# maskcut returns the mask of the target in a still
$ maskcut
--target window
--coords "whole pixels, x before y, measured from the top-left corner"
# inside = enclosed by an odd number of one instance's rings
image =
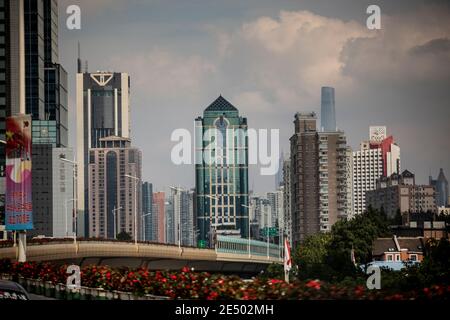
[[[418,259],[417,254],[411,254],[410,256],[410,260],[413,261],[417,261]]]
[[[392,254],[388,254],[387,257],[387,261],[393,261],[393,255]]]
[[[400,254],[396,254],[395,256],[395,260],[398,261],[400,261]]]

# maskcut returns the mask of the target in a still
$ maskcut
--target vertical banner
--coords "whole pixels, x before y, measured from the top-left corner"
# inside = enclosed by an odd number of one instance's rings
[[[19,115],[7,118],[6,123],[6,197],[6,230],[11,231],[23,231],[33,229],[32,209],[31,170],[32,170],[31,153],[32,140],[31,135],[31,117],[27,115]]]

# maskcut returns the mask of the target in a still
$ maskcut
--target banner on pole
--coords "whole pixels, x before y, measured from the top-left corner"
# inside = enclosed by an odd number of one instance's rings
[[[6,123],[6,190],[5,219],[7,231],[24,231],[33,229],[32,204],[32,186],[31,182],[32,168],[32,155],[31,116],[25,115],[20,115],[7,118]]]

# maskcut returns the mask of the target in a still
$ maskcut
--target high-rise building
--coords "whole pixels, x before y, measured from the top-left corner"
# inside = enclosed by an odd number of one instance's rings
[[[197,223],[199,230],[199,245],[207,244],[212,248],[216,235],[225,235],[248,238],[249,211],[248,206],[249,202],[248,187],[248,152],[247,119],[239,116],[239,110],[220,95],[204,112],[203,117],[196,118],[196,163],[196,171]],[[210,142],[204,141],[203,137],[209,138]],[[216,136],[216,143],[211,143]]]
[[[434,187],[429,185],[416,185],[415,180],[415,175],[406,170],[400,174],[395,173],[388,177],[382,177],[377,180],[376,190],[367,191],[366,198],[366,208],[372,207],[374,209],[383,210],[390,219],[395,217],[397,213],[401,214],[415,212],[415,213],[428,212],[437,213],[436,194]]]
[[[281,185],[275,192],[271,192],[267,193],[267,198],[271,207],[271,227],[280,227],[281,230],[284,229],[284,212],[283,201],[284,195],[283,188]]]
[[[192,191],[174,189],[172,190],[173,204],[174,217],[175,233],[175,243],[179,243],[183,246],[196,246],[194,241],[195,237],[193,209],[193,204],[194,200]]]
[[[353,162],[354,164],[353,156],[353,152],[351,147],[347,147],[346,154],[346,158],[347,162],[346,166],[347,170],[346,169],[347,185],[347,190],[346,194],[347,200],[347,211],[346,213],[347,219],[352,219],[354,216],[354,205],[353,201],[354,197],[353,174]]]
[[[129,104],[130,92],[130,79],[127,73],[100,72],[92,73],[77,73],[76,83],[77,91],[77,108],[76,112],[77,116],[77,161],[79,172],[77,181],[78,185],[79,216],[85,218],[86,222],[80,220],[81,227],[85,231],[89,230],[87,223],[88,212],[88,174],[89,150],[93,148],[97,148],[101,146],[101,139],[113,136],[126,138],[130,138],[130,108]],[[84,234],[80,232],[80,236]]]
[[[309,236],[322,232],[329,232],[333,224],[346,217],[348,205],[347,200],[347,146],[345,133],[337,131],[325,132],[327,131],[318,132],[316,128],[317,117],[315,113],[298,113],[295,117],[295,132],[291,139],[291,159],[292,175],[291,182],[293,243],[295,247]]]
[[[142,214],[143,224],[142,222],[143,229],[142,234],[143,232],[143,240],[146,241],[157,242],[157,230],[158,224],[157,215],[152,211],[153,207],[153,185],[148,182],[144,182],[142,188]]]
[[[166,224],[165,209],[165,193],[163,192],[158,192],[153,194],[153,200],[155,212],[156,216],[157,214],[158,228],[157,226],[158,235],[157,242],[160,243],[166,243],[166,232],[165,228]]]
[[[366,209],[366,192],[376,189],[376,182],[383,174],[383,168],[382,153],[380,148],[375,149],[371,149],[368,142],[362,142],[360,150],[353,152],[353,215],[362,214]]]
[[[329,132],[333,132],[337,130],[336,123],[335,99],[335,89],[330,87],[323,87],[321,94],[321,131]]]
[[[25,45],[24,0],[6,0],[0,2],[0,43],[0,140],[6,141],[6,118],[20,113],[24,115],[26,106],[25,99]],[[0,239],[6,238],[5,223],[5,172],[6,162],[5,145],[0,143]]]
[[[447,178],[445,176],[443,169],[441,168],[438,176],[436,180],[434,180],[430,175],[429,181],[430,185],[434,186],[436,190],[436,199],[438,207],[447,207],[450,203],[448,202],[449,196],[449,187]]]
[[[113,136],[99,139],[99,145],[89,150],[89,160],[87,164],[89,188],[88,207],[89,211],[89,233],[90,237],[113,239],[122,232],[126,232],[134,239],[142,239],[141,231],[142,209],[142,197],[141,172],[142,154],[140,150],[131,146],[131,141],[127,138]],[[132,179],[128,176],[135,177],[139,180]]]
[[[319,205],[319,200],[318,196],[319,192],[318,151],[318,139],[316,127],[317,117],[315,113],[299,113],[295,115],[295,132],[291,139],[291,166],[292,174],[291,181],[292,213],[292,229],[293,247],[295,248],[309,236],[320,232]]]
[[[69,148],[53,148],[50,144],[33,145],[33,168],[39,168],[33,171],[32,188],[40,191],[38,192],[33,192],[32,198],[33,204],[33,218],[34,230],[29,231],[29,236],[42,236],[60,238],[70,236],[71,238],[76,230],[75,222],[76,218],[74,210],[76,206],[76,201],[74,191],[74,181],[73,166],[60,159],[73,159],[73,151]]]
[[[371,126],[369,132],[369,141],[362,141],[360,150],[353,152],[353,208],[352,216],[363,213],[366,209],[366,192],[376,189],[376,180],[383,176],[390,176],[395,173],[399,174],[401,169],[400,154],[400,147],[394,141],[392,136],[387,137],[387,131],[386,127],[380,126]]]
[[[281,186],[282,186],[284,182],[283,177],[283,166],[285,161],[284,158],[284,153],[282,152],[279,159],[279,165],[277,174],[275,176],[275,189],[277,189]]]

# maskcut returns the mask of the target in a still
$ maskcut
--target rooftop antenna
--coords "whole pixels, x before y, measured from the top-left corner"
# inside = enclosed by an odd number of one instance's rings
[[[81,53],[80,42],[78,42],[78,52],[77,67],[78,73],[82,73],[82,68]]]

